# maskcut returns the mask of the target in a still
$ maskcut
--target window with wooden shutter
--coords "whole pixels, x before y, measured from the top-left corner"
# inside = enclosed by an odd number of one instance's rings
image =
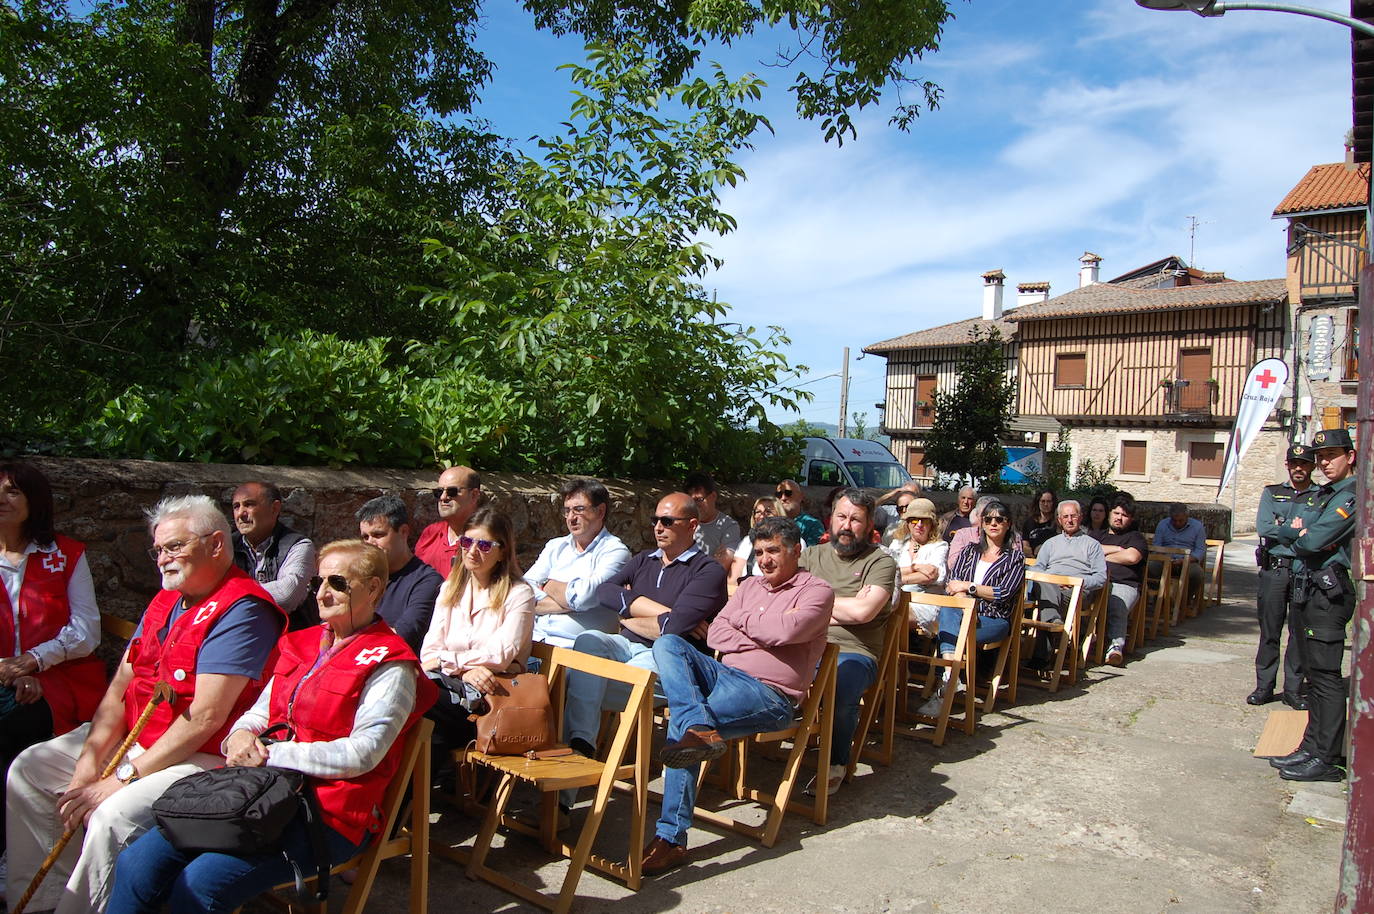
[[[1202,442],[1196,441],[1189,444],[1189,459],[1188,474],[1190,478],[1211,479],[1220,479],[1222,474],[1224,454],[1224,444],[1215,442]]]
[[[916,396],[915,427],[932,427],[934,418],[934,399],[937,377],[936,375],[922,375],[917,377]]]
[[[1147,475],[1147,454],[1148,450],[1147,441],[1143,440],[1124,440],[1120,442],[1119,474],[1125,476],[1136,476],[1143,477]]]
[[[920,478],[924,478],[931,475],[924,462],[925,452],[925,448],[909,447],[907,454],[907,467],[908,471],[913,477]]]
[[[1060,388],[1082,388],[1086,386],[1086,353],[1058,353],[1055,358],[1055,387]]]

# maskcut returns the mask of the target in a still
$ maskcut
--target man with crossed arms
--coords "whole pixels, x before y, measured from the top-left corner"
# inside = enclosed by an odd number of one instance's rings
[[[747,577],[710,625],[706,644],[721,654],[717,661],[679,635],[665,634],[653,643],[653,657],[670,710],[668,741],[659,756],[665,767],[662,810],[642,864],[643,875],[654,875],[687,862],[686,836],[692,822],[699,765],[726,752],[726,739],[788,727],[815,676],[817,664],[824,650],[835,593],[826,582],[799,568],[801,545],[799,526],[786,517],[768,517],[756,524],[752,532],[758,575]]]

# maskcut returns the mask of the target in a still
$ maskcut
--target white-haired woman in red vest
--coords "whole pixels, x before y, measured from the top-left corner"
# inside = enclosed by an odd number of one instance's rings
[[[91,573],[82,543],[54,532],[54,508],[51,486],[42,472],[26,462],[0,462],[0,649],[0,779],[20,751],[39,742],[70,731],[93,716],[108,683],[103,663],[91,655],[100,642],[100,622]],[[3,811],[0,811],[0,851],[4,848]]]
[[[436,689],[420,672],[417,656],[376,612],[388,578],[388,559],[380,549],[356,539],[332,542],[320,550],[318,575],[313,582],[322,624],[283,635],[272,677],[253,706],[234,725],[222,748],[228,765],[285,767],[307,774],[320,802],[330,866],[349,859],[378,836],[382,796],[399,766],[404,734],[433,703]],[[309,831],[302,814],[287,828],[281,852],[256,855],[184,852],[174,848],[158,828],[146,833],[120,855],[107,914],[162,911],[189,912],[231,912],[267,889],[293,878],[292,860],[306,873],[315,869]],[[293,734],[267,747],[257,738],[269,725],[288,724]]]

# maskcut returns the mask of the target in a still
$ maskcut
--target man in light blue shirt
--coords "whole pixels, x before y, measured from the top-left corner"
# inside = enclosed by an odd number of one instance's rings
[[[609,492],[599,481],[587,478],[572,478],[561,489],[564,519],[570,534],[549,541],[524,578],[535,588],[537,600],[533,640],[571,648],[579,634],[592,630],[615,634],[619,629],[619,616],[615,610],[601,606],[596,599],[595,590],[619,570],[630,558],[630,552],[621,540],[604,528],[609,505]]]
[[[1201,521],[1189,517],[1186,505],[1174,502],[1169,509],[1169,517],[1160,521],[1156,528],[1152,545],[1158,547],[1179,547],[1188,549],[1190,554],[1187,558],[1187,573],[1188,589],[1185,595],[1185,603],[1192,600],[1198,588],[1203,586],[1203,565],[1206,555],[1206,533]],[[1174,559],[1175,565],[1180,565],[1185,557],[1179,556]]]

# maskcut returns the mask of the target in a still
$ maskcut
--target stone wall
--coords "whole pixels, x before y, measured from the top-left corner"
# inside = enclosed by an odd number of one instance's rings
[[[1118,461],[1112,477],[1113,484],[1143,501],[1163,503],[1178,501],[1187,503],[1200,517],[1203,506],[1230,510],[1234,486],[1235,506],[1234,530],[1238,533],[1253,533],[1260,495],[1264,486],[1285,479],[1284,458],[1287,444],[1286,433],[1277,427],[1262,430],[1242,460],[1232,484],[1222,494],[1222,503],[1216,503],[1217,480],[1191,479],[1187,476],[1189,442],[1197,441],[1227,442],[1228,429],[1152,429],[1132,430],[1093,428],[1075,428],[1070,430],[1070,443],[1075,468],[1085,457],[1100,466],[1112,460]],[[1147,467],[1144,476],[1128,476],[1121,473],[1119,454],[1121,439],[1147,440]],[[1225,535],[1217,538],[1230,538],[1229,527]]]
[[[54,484],[58,530],[86,543],[101,609],[124,618],[136,620],[159,584],[155,568],[145,551],[152,545],[143,512],[167,495],[206,494],[226,507],[238,484],[255,479],[269,479],[283,490],[285,523],[320,543],[359,535],[353,514],[365,501],[384,493],[399,494],[412,510],[412,535],[438,518],[431,492],[436,474],[392,470],[299,468],[42,458],[34,460]],[[483,473],[482,484],[486,499],[513,518],[520,561],[528,568],[546,540],[565,533],[558,494],[563,476]],[[675,489],[668,481],[606,481],[613,497],[608,525],[634,552],[652,545],[650,521],[659,498]],[[717,506],[747,526],[755,498],[773,494],[773,484],[723,487]],[[1229,537],[1229,515],[1213,505],[1199,512],[1211,536]],[[1141,526],[1150,531],[1165,512],[1165,504],[1141,504]],[[1029,498],[1006,494],[1005,499],[1017,523],[1027,514]],[[818,516],[828,489],[807,489],[809,511]],[[928,493],[941,512],[954,508],[955,492]]]

